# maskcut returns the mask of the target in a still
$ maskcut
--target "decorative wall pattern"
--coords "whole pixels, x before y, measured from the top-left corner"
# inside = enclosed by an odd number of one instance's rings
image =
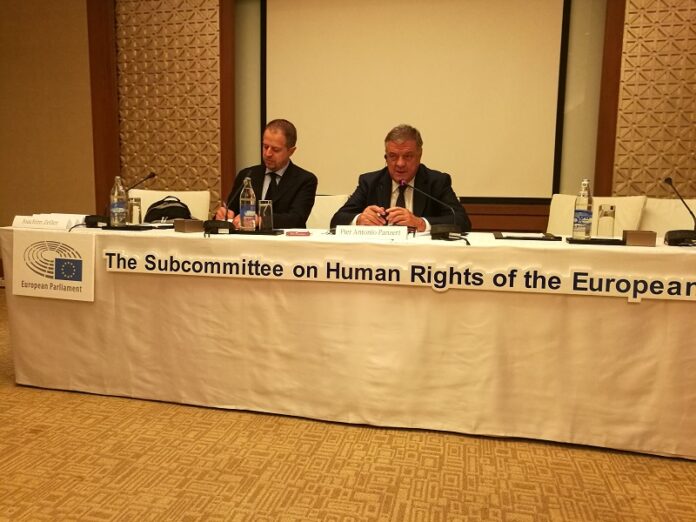
[[[216,206],[219,200],[220,186],[219,0],[116,0],[119,105],[121,152],[121,172],[126,184],[132,184],[153,170],[158,177],[143,188],[182,190],[211,190],[211,206]]]
[[[670,175],[684,197],[696,198],[696,0],[627,0],[623,45],[622,70],[614,167],[614,195],[646,194],[659,197],[671,197],[673,192],[660,181]]]

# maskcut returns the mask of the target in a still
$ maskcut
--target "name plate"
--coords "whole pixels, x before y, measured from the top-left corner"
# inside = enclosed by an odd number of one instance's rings
[[[385,241],[406,240],[408,233],[408,228],[405,226],[376,226],[340,225],[336,227],[336,236],[342,238],[365,239]]]
[[[72,214],[37,214],[30,216],[24,216],[16,215],[12,223],[13,228],[22,228],[52,230],[68,230],[73,226],[84,222],[85,216]]]

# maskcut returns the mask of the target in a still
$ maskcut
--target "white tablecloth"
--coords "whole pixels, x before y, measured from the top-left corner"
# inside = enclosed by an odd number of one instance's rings
[[[6,279],[11,340],[17,384],[293,415],[335,421],[502,436],[526,437],[696,458],[696,355],[693,301],[646,300],[630,304],[625,298],[457,289],[441,292],[425,287],[330,282],[226,278],[107,272],[102,252],[147,249],[198,256],[252,255],[294,263],[320,259],[345,259],[353,263],[398,265],[410,261],[482,267],[501,272],[514,265],[562,274],[574,266],[616,272],[693,278],[696,273],[696,251],[687,249],[572,246],[560,242],[496,241],[486,234],[471,234],[472,246],[418,239],[396,244],[347,242],[318,232],[309,237],[215,237],[167,232],[96,232],[96,245],[95,302],[89,303],[12,295],[13,230],[0,231]]]

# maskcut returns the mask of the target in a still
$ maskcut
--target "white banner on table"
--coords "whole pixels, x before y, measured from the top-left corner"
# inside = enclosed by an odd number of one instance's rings
[[[402,285],[428,287],[436,291],[457,290],[482,290],[535,293],[623,297],[634,303],[646,299],[660,299],[696,301],[696,277],[656,277],[650,274],[631,271],[608,273],[581,266],[571,267],[567,273],[550,272],[538,266],[516,265],[514,261],[508,261],[493,270],[491,266],[477,266],[468,262],[463,264],[444,264],[435,259],[406,259],[395,261],[357,262],[341,256],[311,256],[300,262],[257,254],[237,254],[223,257],[184,253],[177,249],[154,249],[149,245],[128,250],[104,250],[98,254],[104,259],[106,272],[113,272],[208,277],[239,278],[390,285]]]
[[[13,295],[84,301],[94,301],[94,246],[95,236],[91,234],[72,234],[65,232],[52,232],[44,230],[14,230],[13,263]]]

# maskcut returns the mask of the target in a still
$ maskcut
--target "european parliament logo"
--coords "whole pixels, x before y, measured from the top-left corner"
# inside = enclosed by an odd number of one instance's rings
[[[83,262],[79,253],[71,246],[61,242],[53,241],[41,241],[30,244],[24,251],[24,260],[28,268],[37,275],[50,279],[69,281],[82,281],[83,273]]]

